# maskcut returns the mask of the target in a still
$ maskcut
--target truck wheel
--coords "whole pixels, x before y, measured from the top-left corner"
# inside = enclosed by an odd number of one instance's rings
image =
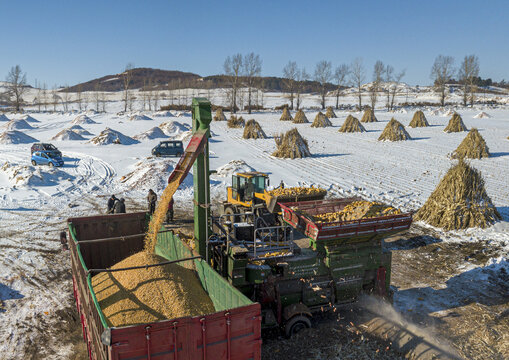
[[[31,163],[33,166],[36,166],[37,164],[35,160],[32,160]]]
[[[284,330],[285,331],[285,335],[288,339],[289,338],[306,328],[310,328],[311,326],[311,322],[309,318],[307,316],[303,315],[297,315],[293,317],[287,322],[286,322]]]

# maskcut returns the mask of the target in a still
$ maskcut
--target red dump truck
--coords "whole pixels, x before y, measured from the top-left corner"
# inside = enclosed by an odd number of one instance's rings
[[[109,327],[93,289],[91,281],[92,276],[101,269],[106,269],[127,257],[143,249],[143,241],[149,219],[145,212],[113,215],[72,218],[68,219],[69,241],[71,256],[74,294],[90,359],[106,360],[177,359],[206,359],[210,360],[223,359],[261,359],[261,314],[260,305],[251,301],[219,275],[172,232],[163,230],[158,235],[155,253],[173,262],[193,261],[196,272],[203,287],[213,302],[216,312],[200,316],[180,318],[124,327]]]

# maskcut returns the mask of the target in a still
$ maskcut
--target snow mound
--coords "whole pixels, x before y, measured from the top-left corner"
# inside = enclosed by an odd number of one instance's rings
[[[70,127],[67,129],[74,131],[74,132],[79,134],[82,136],[86,136],[93,135],[93,134],[86,130],[82,127],[79,125],[74,125]]]
[[[443,115],[440,116],[444,117],[448,117],[451,116],[455,114],[455,111],[451,109],[449,109],[449,110],[441,114]]]
[[[153,128],[134,136],[133,138],[139,140],[147,140],[161,138],[167,138],[168,136],[158,127],[153,127]]]
[[[111,129],[107,127],[107,128],[98,135],[87,142],[97,145],[119,144],[124,145],[129,145],[138,143],[140,142],[115,130]]]
[[[186,132],[191,130],[191,126],[188,125],[183,123],[180,123],[176,121],[171,121],[160,124],[159,127],[164,133],[170,136],[174,136],[183,132]]]
[[[233,160],[215,170],[218,172],[215,175],[219,177],[228,177],[235,173],[240,172],[249,172],[256,171],[255,169],[248,165],[245,161],[241,160]]]
[[[134,114],[136,115],[132,115],[129,119],[130,121],[147,120],[151,120],[153,119],[145,115],[139,114]]]
[[[40,141],[36,139],[19,131],[13,130],[11,131],[6,131],[0,135],[0,144],[24,144],[36,142]]]
[[[9,181],[12,185],[24,187],[27,186],[50,186],[57,185],[62,180],[71,180],[72,178],[65,172],[55,168],[51,169],[48,167],[41,168],[22,164],[5,162],[0,168],[0,172],[3,172],[7,177]]]
[[[485,112],[482,112],[478,113],[478,114],[473,117],[475,118],[491,118],[491,116]]]
[[[173,114],[169,111],[159,111],[157,112],[152,116],[157,117],[173,117]]]
[[[430,113],[430,115],[435,116],[441,115],[440,114],[439,110],[435,109],[436,110],[431,110]]]
[[[21,119],[27,121],[25,122],[39,123],[40,121],[27,114],[22,117],[21,118]]]
[[[6,116],[4,114],[0,114],[0,121],[7,121],[7,122],[11,120]]]
[[[99,114],[99,112],[93,109],[90,109],[86,111],[85,114],[90,115],[95,115]]]
[[[72,122],[71,124],[75,125],[82,124],[96,124],[96,122],[84,114],[77,116]]]
[[[85,140],[85,138],[83,137],[78,133],[73,130],[69,129],[64,129],[51,138],[51,140]]]
[[[4,129],[5,128],[9,130],[17,130],[30,129],[34,129],[28,122],[22,119],[13,119],[4,125]]]
[[[125,175],[120,178],[120,182],[130,189],[148,189],[150,188],[157,192],[164,190],[167,184],[168,176],[173,170],[176,165],[178,160],[172,159],[162,159],[153,157],[149,157],[137,162],[134,166],[134,170]],[[193,187],[192,175],[190,173],[179,188]]]

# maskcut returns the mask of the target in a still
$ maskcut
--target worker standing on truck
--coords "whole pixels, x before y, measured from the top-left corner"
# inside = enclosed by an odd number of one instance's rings
[[[116,195],[110,195],[112,196],[108,199],[107,208],[107,214],[113,213],[115,202],[117,200],[119,200],[114,196]]]
[[[172,197],[168,205],[168,209],[166,215],[166,223],[173,222],[174,212],[173,208],[174,206],[174,201],[173,197]]]
[[[157,195],[155,193],[152,189],[149,189],[149,192],[147,197],[148,205],[148,211],[151,216],[155,211],[157,199]]]
[[[126,213],[125,203],[125,199],[123,198],[121,198],[115,202],[114,209],[114,213],[117,214],[122,213]]]

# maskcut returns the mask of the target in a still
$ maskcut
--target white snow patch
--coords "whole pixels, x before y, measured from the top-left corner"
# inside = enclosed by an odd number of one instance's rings
[[[19,131],[15,130],[10,130],[12,131],[6,131],[0,135],[0,144],[24,144],[36,142],[40,141],[36,139]]]
[[[139,140],[147,140],[161,138],[167,138],[168,136],[158,127],[154,127],[152,128],[135,136],[132,138]]]
[[[83,124],[96,124],[96,122],[86,115],[84,114],[82,114],[78,116],[70,123],[74,125]]]
[[[107,128],[100,133],[100,134],[88,141],[88,143],[92,143],[96,145],[103,145],[114,144],[129,145],[138,143],[140,142],[130,137],[125,135],[118,131],[111,129],[107,127]]]
[[[220,167],[216,170],[217,172],[215,175],[219,177],[228,177],[235,173],[240,172],[249,172],[256,171],[255,169],[248,165],[245,161],[241,160],[233,160]]]
[[[485,112],[481,111],[483,112],[481,112],[474,116],[474,118],[491,118],[491,116]]]
[[[141,120],[145,121],[149,120],[153,120],[153,119],[145,115],[139,114],[134,114],[136,115],[132,115],[129,119],[131,121],[136,121]]]
[[[78,133],[73,130],[69,129],[64,129],[51,138],[51,140],[76,140],[74,141],[81,140],[85,140],[85,138],[83,137]]]
[[[34,129],[28,122],[22,119],[13,119],[4,125],[3,127],[9,130]]]

